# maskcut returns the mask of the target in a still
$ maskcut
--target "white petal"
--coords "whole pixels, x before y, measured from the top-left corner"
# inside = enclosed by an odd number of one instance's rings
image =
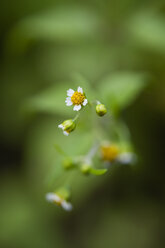
[[[60,129],[64,130],[64,126],[61,124],[57,126],[59,127],[57,128],[62,128]]]
[[[79,111],[81,109],[81,105],[75,105],[73,109],[75,111]]]
[[[86,99],[84,99],[83,104],[84,107],[88,102],[88,100]]]
[[[53,201],[57,202],[60,202],[61,199],[60,198],[57,194],[51,193],[47,193],[46,196],[46,200],[50,202],[55,202]]]
[[[136,155],[132,153],[126,152],[124,153],[122,153],[118,156],[117,161],[123,164],[128,164],[136,162]]]
[[[69,89],[68,91],[67,89],[67,96],[71,96],[70,97],[74,94],[75,91],[73,89]]]
[[[71,211],[73,207],[72,208],[72,204],[64,200],[63,202],[62,200],[61,206],[67,211]]]
[[[65,102],[67,106],[71,106],[73,104],[71,100],[71,97],[67,97],[65,101]]]
[[[78,86],[77,91],[83,94],[83,90],[80,86],[79,88]]]
[[[69,132],[63,131],[63,134],[66,136],[70,135],[69,134]]]

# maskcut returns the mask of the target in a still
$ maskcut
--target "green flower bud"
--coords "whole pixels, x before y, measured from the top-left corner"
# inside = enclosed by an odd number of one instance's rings
[[[88,174],[90,173],[91,167],[89,164],[83,164],[80,169],[82,173],[87,175]]]
[[[63,127],[64,127],[64,131],[70,132],[74,130],[76,126],[75,122],[71,119],[69,120],[67,120],[62,123]]]
[[[74,121],[71,119],[65,121],[61,124],[57,126],[63,130],[64,135],[68,136],[70,132],[71,132],[75,129],[76,125]]]
[[[72,159],[68,158],[64,160],[63,160],[62,164],[64,168],[64,169],[68,170],[74,168],[75,166],[75,165]]]
[[[100,116],[104,116],[107,112],[107,110],[104,104],[100,104],[96,105],[96,113]]]

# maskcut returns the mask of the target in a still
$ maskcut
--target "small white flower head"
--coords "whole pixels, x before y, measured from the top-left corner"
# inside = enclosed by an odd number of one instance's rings
[[[120,151],[119,152],[119,147],[117,145],[113,144],[110,144],[106,143],[102,145],[101,146],[101,156],[103,161],[105,161],[112,162],[116,160],[118,156]]]
[[[46,200],[55,204],[62,207],[63,209],[67,211],[71,211],[73,207],[72,204],[56,193],[54,193],[50,192],[52,193],[47,193],[46,196]]]
[[[72,89],[67,90],[67,96],[69,97],[67,97],[65,102],[67,106],[69,106],[74,105],[73,110],[75,111],[79,111],[82,107],[83,106],[87,105],[88,101],[89,100],[87,100],[82,88],[78,86],[77,91],[75,91]]]
[[[62,123],[63,124],[58,125],[58,128],[61,128],[63,130],[63,134],[67,136],[68,136],[70,132],[71,132],[75,129],[76,125],[74,121],[71,119],[69,120],[67,120]]]
[[[112,163],[113,162],[118,162],[122,164],[131,164],[136,162],[136,155],[130,152],[125,152],[121,151],[119,147],[117,145],[113,144],[105,144],[101,146],[101,156],[104,161]]]
[[[97,104],[96,107],[96,113],[100,116],[104,116],[107,112],[107,110],[104,104]]]

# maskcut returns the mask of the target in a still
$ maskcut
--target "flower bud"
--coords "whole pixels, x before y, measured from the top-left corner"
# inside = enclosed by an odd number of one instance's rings
[[[64,169],[68,170],[74,168],[75,164],[74,164],[73,160],[72,160],[69,158],[65,159],[64,159],[62,163]]]
[[[80,167],[82,168],[80,169],[82,173],[86,175],[89,174],[91,167],[89,164],[84,164]]]
[[[68,136],[70,132],[71,132],[75,129],[76,125],[74,121],[71,119],[67,120],[66,120],[61,124],[57,126],[62,129],[64,134],[64,135]]]
[[[74,130],[76,126],[75,122],[71,119],[69,120],[67,120],[62,123],[63,127],[64,127],[64,131],[66,131],[70,133],[70,132]]]
[[[104,104],[100,104],[96,105],[96,113],[100,116],[104,116],[107,112],[107,110]]]

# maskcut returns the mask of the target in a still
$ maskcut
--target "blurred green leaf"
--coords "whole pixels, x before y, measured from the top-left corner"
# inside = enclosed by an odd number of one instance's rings
[[[52,114],[56,113],[59,114],[66,114],[64,115],[71,113],[71,109],[73,108],[68,108],[65,103],[66,95],[67,97],[66,92],[68,88],[66,85],[62,84],[61,86],[53,86],[38,94],[32,97],[26,101],[24,107],[26,111],[33,112],[40,112]]]
[[[75,83],[75,87],[80,86],[82,87],[84,92],[86,96],[89,100],[95,99],[95,91],[90,83],[84,76],[79,73],[76,72],[72,74],[73,80],[76,84]]]
[[[67,157],[68,159],[69,155],[67,155],[67,154],[58,144],[54,144],[54,147],[58,153],[59,154],[63,156],[63,157]]]
[[[116,72],[107,77],[103,80],[100,83],[98,87],[98,91],[103,103],[107,104],[111,110],[111,111],[115,112],[126,107],[132,103],[137,97],[142,90],[143,90],[147,83],[146,82],[147,79],[146,74],[135,73],[129,72]]]
[[[20,45],[21,45],[20,49],[25,49],[29,42],[38,40],[53,41],[64,41],[66,42],[81,41],[85,39],[91,39],[93,40],[97,33],[100,22],[98,16],[94,13],[85,9],[77,7],[70,6],[68,7],[63,7],[54,9],[30,16],[24,19],[17,24],[15,28],[11,31],[10,36],[9,42],[11,41],[13,42],[12,46],[15,46],[18,50]]]
[[[64,82],[59,83],[60,86],[54,85],[51,87],[42,92],[41,92],[27,100],[24,105],[24,110],[28,112],[40,112],[52,114],[60,114],[74,117],[76,114],[74,110],[73,112],[73,106],[67,107],[69,106],[66,106],[65,100],[67,96],[67,90],[70,88],[76,90],[78,86],[81,86],[86,95],[88,99],[93,99],[94,92],[93,91],[91,87],[89,82],[80,75],[78,74],[74,74],[74,82],[72,83],[62,83]]]
[[[133,42],[139,46],[139,45],[144,47],[153,51],[153,49],[156,51],[165,53],[165,19],[161,16],[156,16],[154,13],[150,12],[141,12],[143,13],[139,13],[132,18],[129,22],[128,26],[133,38]]]

